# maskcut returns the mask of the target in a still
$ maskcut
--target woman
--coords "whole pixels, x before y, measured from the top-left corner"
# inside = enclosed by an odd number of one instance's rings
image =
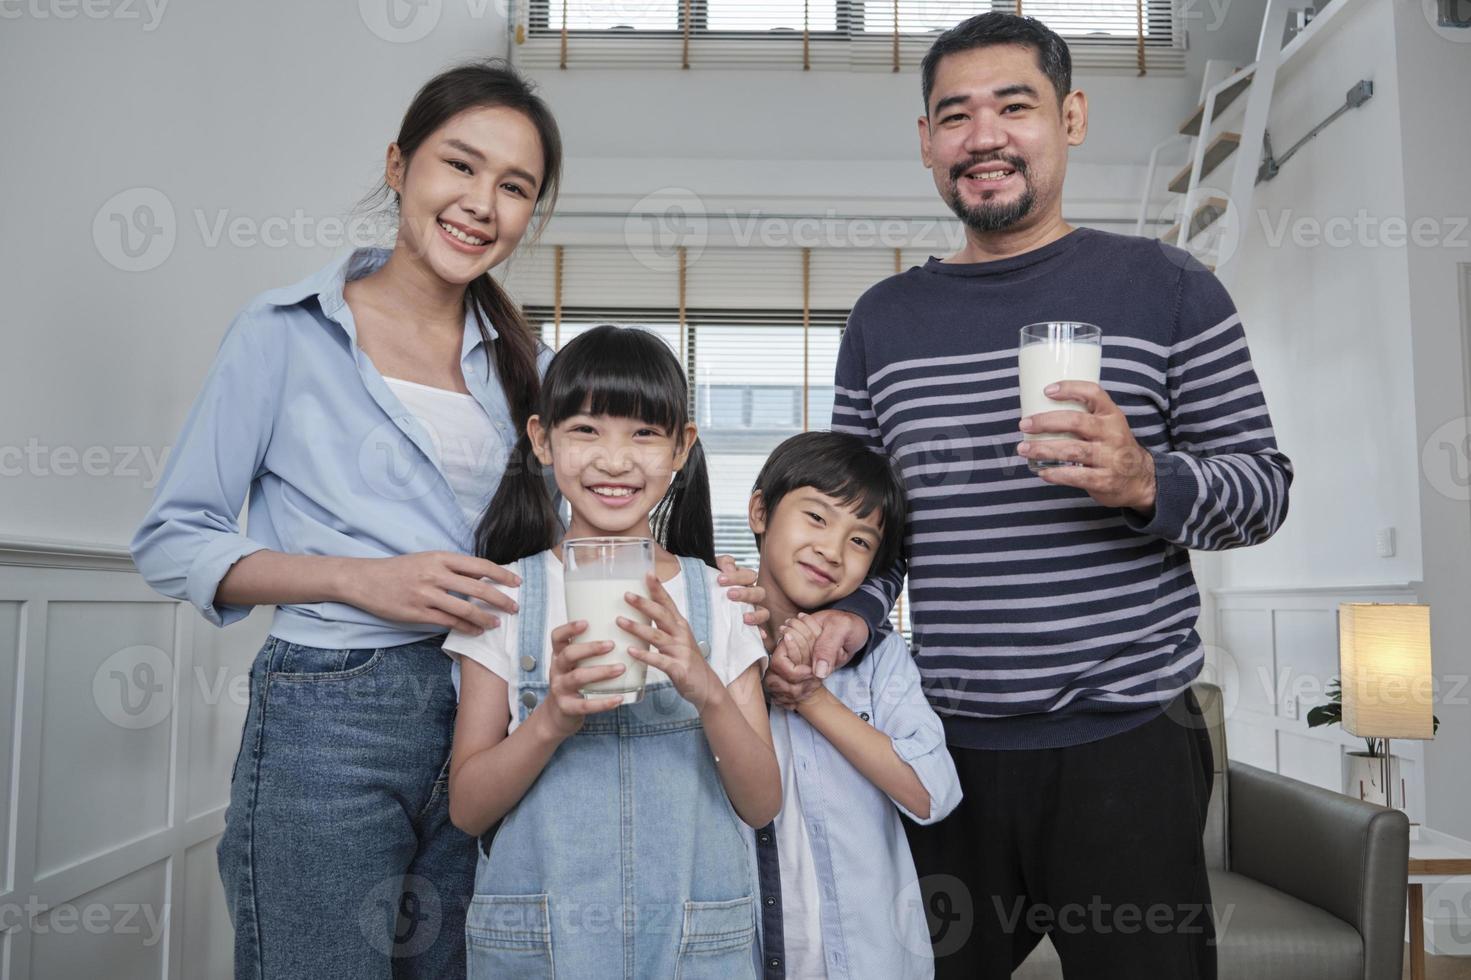
[[[516,605],[495,586],[520,584],[500,565],[471,557],[477,519],[501,478],[550,354],[488,272],[512,254],[535,219],[543,228],[555,202],[563,155],[557,127],[547,107],[509,67],[490,62],[460,66],[435,77],[417,94],[388,153],[380,199],[391,197],[400,221],[393,250],[361,250],[294,286],[267,292],[248,304],[228,332],[131,549],[137,566],[154,589],[192,602],[216,626],[235,622],[260,603],[277,605],[272,629],[250,672],[251,697],[218,856],[235,933],[236,977],[444,978],[464,975],[463,913],[474,888],[475,843],[448,820],[446,788],[456,701],[441,643],[451,627],[477,633]],[[722,559],[729,584],[753,585],[755,576]],[[731,598],[760,605],[760,589],[734,588]],[[248,536],[235,522],[249,490]]]

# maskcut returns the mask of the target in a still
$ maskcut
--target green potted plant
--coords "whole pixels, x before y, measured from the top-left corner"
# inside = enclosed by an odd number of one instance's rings
[[[1349,796],[1385,805],[1387,799],[1383,782],[1383,760],[1387,740],[1378,738],[1364,738],[1367,751],[1347,753],[1344,777],[1344,793]],[[1309,710],[1306,719],[1309,728],[1342,723],[1342,692],[1339,678],[1334,677],[1325,689],[1328,701]],[[1400,779],[1398,757],[1390,757],[1390,779],[1397,784]],[[1438,730],[1439,718],[1433,716],[1432,733]]]

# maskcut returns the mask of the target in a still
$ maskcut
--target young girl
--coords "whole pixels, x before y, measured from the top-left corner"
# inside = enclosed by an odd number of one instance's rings
[[[630,977],[755,977],[756,889],[749,830],[769,823],[780,807],[780,782],[760,684],[766,653],[758,630],[742,623],[741,606],[725,601],[713,568],[713,531],[703,453],[688,417],[688,388],[677,360],[657,336],[605,325],[573,339],[551,362],[535,409],[476,539],[481,555],[519,574],[518,611],[481,635],[453,632],[444,645],[461,667],[460,705],[450,776],[450,817],[457,827],[484,840],[465,930],[470,978],[552,977]],[[619,626],[649,646],[628,651],[649,666],[644,698],[626,706],[621,697],[582,698],[579,689],[623,673],[622,665],[584,666],[584,660],[613,650],[612,642],[577,642],[587,622],[566,622],[559,524],[539,466],[549,466],[572,514],[566,537],[633,536],[656,539],[656,573],[648,575],[649,600],[627,593],[624,599],[653,621],[646,627],[620,617]]]

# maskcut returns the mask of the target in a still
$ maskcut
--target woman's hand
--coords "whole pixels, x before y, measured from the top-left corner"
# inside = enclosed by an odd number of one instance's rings
[[[645,598],[634,593],[625,593],[625,602],[649,617],[653,624],[646,626],[621,616],[617,620],[617,626],[647,643],[650,648],[629,647],[630,654],[637,659],[664,672],[670,679],[678,693],[703,713],[714,691],[723,691],[723,686],[701,650],[687,621],[680,613],[655,573],[651,572],[645,576],[650,598]]]
[[[584,659],[613,651],[614,643],[610,641],[573,642],[574,638],[588,629],[587,621],[579,620],[554,629],[551,635],[553,646],[552,660],[548,665],[549,694],[536,710],[546,712],[551,730],[564,739],[574,734],[582,727],[585,716],[614,709],[622,703],[622,695],[593,698],[582,698],[579,690],[596,682],[620,676],[627,668],[622,664],[591,666],[577,666]]]
[[[764,588],[757,585],[758,572],[740,567],[732,556],[722,555],[717,557],[717,564],[721,572],[717,582],[722,585],[735,586],[727,590],[727,595],[732,601],[748,603],[753,606],[753,610],[743,615],[743,620],[748,625],[762,627],[768,622],[770,614],[763,606],[766,597]]]
[[[518,605],[491,583],[512,587],[520,585],[520,578],[495,562],[451,552],[424,552],[383,559],[350,559],[342,592],[346,602],[381,618],[396,622],[436,625],[476,635],[501,623],[492,611],[450,593],[456,593],[477,599],[494,609],[514,613]]]

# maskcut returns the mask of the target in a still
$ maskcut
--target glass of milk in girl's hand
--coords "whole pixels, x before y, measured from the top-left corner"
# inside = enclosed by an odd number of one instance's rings
[[[585,697],[605,697],[622,694],[626,704],[639,701],[643,695],[647,665],[628,654],[628,646],[647,647],[645,642],[617,627],[616,618],[620,616],[648,626],[650,619],[623,600],[627,591],[648,598],[647,573],[654,571],[654,543],[651,539],[630,537],[569,538],[563,542],[565,599],[569,623],[584,619],[588,624],[587,630],[573,639],[575,643],[612,641],[615,647],[611,652],[581,660],[577,666],[625,665],[625,672],[615,677],[594,682],[579,691]]]
[[[1043,393],[1049,385],[1065,380],[1084,381],[1098,384],[1100,380],[1102,334],[1100,328],[1091,324],[1072,322],[1042,322],[1024,326],[1020,331],[1019,368],[1020,407],[1023,418],[1049,411],[1087,410],[1080,402],[1054,400]],[[1026,439],[1033,442],[1077,437],[1066,433],[1028,433]],[[1074,465],[1063,461],[1031,459],[1027,461],[1032,470],[1054,466]]]

